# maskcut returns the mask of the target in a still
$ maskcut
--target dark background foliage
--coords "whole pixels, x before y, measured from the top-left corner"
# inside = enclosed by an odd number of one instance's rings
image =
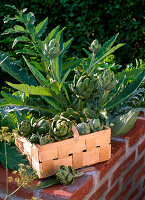
[[[118,38],[117,42],[125,43],[127,44],[115,53],[117,63],[124,65],[135,61],[135,58],[143,58],[144,48],[144,38],[145,27],[143,13],[143,8],[145,5],[145,0],[125,0],[127,1],[119,0],[96,0],[98,1],[90,0],[86,1],[86,0],[33,0],[28,1],[24,0],[6,0],[1,2],[0,7],[0,19],[1,33],[6,29],[10,27],[10,23],[14,23],[12,22],[5,24],[4,25],[2,20],[7,14],[14,15],[14,11],[7,7],[5,7],[5,4],[15,5],[18,9],[23,8],[29,8],[29,10],[35,14],[37,21],[36,23],[41,21],[48,16],[49,23],[48,28],[49,31],[58,25],[61,25],[61,28],[65,26],[66,27],[65,36],[66,40],[73,36],[74,39],[69,57],[74,55],[81,56],[85,55],[82,49],[83,47],[88,48],[88,43],[97,38],[101,43],[107,40],[114,35],[119,32],[120,34]],[[11,44],[10,40],[9,42],[0,42],[0,50],[5,51],[11,51]],[[0,40],[4,39],[9,36],[0,36]],[[0,77],[3,82],[2,75],[0,76]],[[9,77],[5,77],[6,80]]]

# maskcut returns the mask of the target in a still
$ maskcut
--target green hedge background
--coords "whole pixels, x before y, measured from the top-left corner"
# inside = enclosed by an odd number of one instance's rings
[[[90,43],[94,39],[98,39],[102,43],[114,35],[119,32],[120,34],[118,38],[117,42],[125,43],[127,44],[115,53],[117,63],[124,65],[135,61],[135,58],[144,58],[144,39],[145,27],[143,13],[143,8],[145,5],[145,0],[96,0],[98,1],[90,0],[35,0],[29,0],[31,1],[23,0],[6,0],[1,2],[0,7],[0,19],[1,33],[6,29],[10,27],[10,23],[4,24],[2,19],[8,14],[13,15],[13,11],[9,8],[4,5],[9,4],[14,5],[18,8],[29,8],[29,11],[33,12],[36,17],[38,23],[48,16],[49,23],[48,28],[49,31],[58,25],[61,25],[61,27],[66,27],[65,35],[66,39],[73,37],[74,39],[73,43],[70,49],[71,51],[69,57],[74,55],[81,56],[85,55],[82,49],[83,47],[88,48],[88,42]],[[0,43],[0,50],[5,51],[11,50],[11,43]],[[0,40],[4,39],[7,36],[0,36]]]

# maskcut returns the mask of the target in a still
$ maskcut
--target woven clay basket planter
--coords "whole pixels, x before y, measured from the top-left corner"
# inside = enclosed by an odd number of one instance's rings
[[[37,144],[31,144],[26,138],[15,135],[15,143],[21,153],[23,153],[27,155],[30,165],[36,170],[39,177],[40,178],[44,178],[53,175],[58,170],[61,165],[70,166],[72,166],[73,169],[77,169],[85,166],[89,166],[96,163],[104,161],[109,159],[111,154],[111,146],[110,142],[111,134],[111,129],[105,126],[104,125],[104,130],[103,130],[85,135],[83,135],[79,136],[79,134],[76,128],[74,126],[73,129],[74,137],[69,139],[58,142],[51,143],[44,145],[41,146]],[[43,175],[40,173],[43,172]]]

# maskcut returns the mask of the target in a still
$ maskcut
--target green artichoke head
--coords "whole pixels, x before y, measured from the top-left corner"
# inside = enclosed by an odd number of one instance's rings
[[[71,86],[71,89],[72,91],[78,98],[83,99],[92,99],[100,95],[98,80],[93,77],[86,75],[81,76],[80,78],[76,78],[76,75],[75,75],[73,83]]]
[[[73,134],[72,129],[72,125],[73,125],[72,121],[71,121],[68,119],[62,116],[58,116],[58,115],[54,117],[51,127],[50,132],[50,136],[56,140],[57,141],[63,140],[69,138],[70,136],[71,138]]]
[[[101,77],[99,78],[99,82],[101,86],[104,90],[108,90],[111,91],[114,87],[116,85],[117,81],[115,78],[115,77],[114,73],[107,69],[103,72],[103,73]]]
[[[79,124],[76,126],[76,127],[80,135],[82,135],[89,134],[91,130],[90,131],[90,127],[88,123],[83,122]]]
[[[18,126],[18,130],[21,135],[26,136],[30,134],[32,129],[30,122],[29,122],[25,120],[23,120]]]
[[[93,53],[94,54],[96,55],[99,51],[101,47],[101,43],[100,45],[99,42],[96,38],[91,44],[91,46],[89,48]]]
[[[62,185],[66,185],[70,183],[73,183],[74,182],[74,178],[76,174],[75,170],[73,170],[70,166],[66,167],[64,166],[60,166],[60,171],[59,169],[56,173],[56,178]]]
[[[102,127],[99,119],[91,119],[88,124],[89,124],[90,128],[90,129],[92,133],[97,131],[102,130]]]
[[[49,131],[50,126],[50,122],[49,121],[44,119],[45,118],[41,118],[37,121],[36,128],[36,132],[40,134],[41,136],[43,134],[44,135],[48,133]]]
[[[59,56],[60,50],[60,44],[58,42],[57,43],[55,39],[52,39],[47,46],[47,44],[45,44],[45,54],[49,56],[50,58],[54,58],[58,56]]]

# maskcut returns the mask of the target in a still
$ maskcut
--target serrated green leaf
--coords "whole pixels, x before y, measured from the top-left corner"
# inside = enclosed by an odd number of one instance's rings
[[[48,88],[40,86],[34,87],[36,86],[30,86],[26,84],[15,84],[8,82],[6,82],[7,84],[16,89],[23,92],[34,95],[45,96],[52,96]]]
[[[30,12],[27,14],[27,18],[25,18],[25,22],[27,20],[26,24],[27,22],[27,26],[32,36],[35,37],[36,31],[34,24],[35,22],[35,15],[31,12]],[[23,16],[24,16],[24,15],[23,14]]]
[[[8,93],[1,91],[1,94],[4,98],[7,103],[7,105],[24,105],[24,103],[22,99],[18,97],[15,97],[17,96],[10,94],[12,93]],[[1,106],[3,106],[2,103]]]
[[[60,43],[60,42],[64,29],[65,31],[65,26],[64,28],[60,30],[57,34],[55,39],[56,41],[56,42]],[[61,45],[62,44],[60,44],[60,45]],[[63,46],[62,47],[63,49]]]
[[[136,77],[136,78],[128,87],[123,90],[124,91],[118,94],[118,95],[113,98],[114,99],[105,105],[107,106],[105,106],[107,110],[114,108],[116,106],[125,100],[132,96],[135,91],[136,91],[143,81],[145,77],[145,70],[140,74]]]
[[[43,52],[37,45],[33,43],[34,47],[37,49],[41,56],[48,64],[49,65],[50,64],[50,60]]]
[[[70,46],[73,40],[73,38],[72,38],[63,44],[63,48],[62,53],[65,54]]]
[[[33,74],[34,76],[39,82],[42,86],[45,85],[46,85],[47,81],[41,72],[37,70],[34,66],[30,64],[24,56],[23,57],[29,68]]]
[[[3,70],[9,74],[21,83],[25,83],[29,85],[32,85],[37,86],[37,82],[35,78],[32,76],[28,76],[21,66],[20,66],[20,62],[19,64],[20,68],[19,66],[19,69],[17,65],[18,61],[17,62],[12,60],[7,54],[2,54],[0,51],[0,66],[2,69]]]
[[[6,144],[7,154],[8,168],[9,168],[13,170],[17,170],[18,168],[18,164],[23,163],[24,165],[28,165],[28,160],[24,159],[27,157],[24,155],[19,153],[16,147],[9,145],[11,144]],[[6,168],[5,153],[4,143],[2,142],[0,142],[0,161],[3,167]]]
[[[68,76],[71,70],[70,71],[70,67],[64,75],[61,82],[64,83]]]
[[[119,34],[118,32],[117,34],[112,37],[111,39],[104,43],[103,47],[103,51],[104,49],[105,51],[110,49],[113,45],[117,38]]]
[[[7,4],[4,6],[8,7],[13,8],[11,9],[17,10],[16,6],[15,5],[11,5]]]
[[[45,32],[48,22],[48,18],[45,19],[45,20],[39,23],[36,27],[36,34],[35,38],[36,40],[41,37],[44,32]]]
[[[48,44],[50,40],[54,39],[56,36],[59,30],[60,26],[59,24],[58,26],[51,31],[46,38],[45,37],[44,43]]]
[[[24,29],[25,28],[19,25],[15,25],[14,28],[15,31],[20,32],[28,32]]]
[[[125,74],[127,78],[132,76],[136,76],[145,70],[145,67],[141,68],[135,69],[128,71],[123,71],[120,73],[116,74],[116,78],[119,79],[121,79]]]
[[[73,70],[74,69],[84,60],[81,58],[79,59],[77,59],[65,62],[64,64],[63,62],[63,71],[65,72],[69,69]]]
[[[12,33],[18,33],[12,28],[10,28],[6,30],[0,35],[4,35]]]
[[[60,83],[61,82],[62,70],[62,59],[61,61],[62,57],[61,55],[57,57],[56,58],[51,60],[51,66],[52,72],[54,79]]]
[[[36,52],[32,50],[24,48],[22,50],[20,49],[15,51],[17,55],[18,54],[27,54],[33,56],[38,56]]]
[[[19,36],[21,37],[17,37],[14,41],[12,47],[13,49],[15,45],[19,42],[30,42],[30,39],[28,37],[24,36]]]

